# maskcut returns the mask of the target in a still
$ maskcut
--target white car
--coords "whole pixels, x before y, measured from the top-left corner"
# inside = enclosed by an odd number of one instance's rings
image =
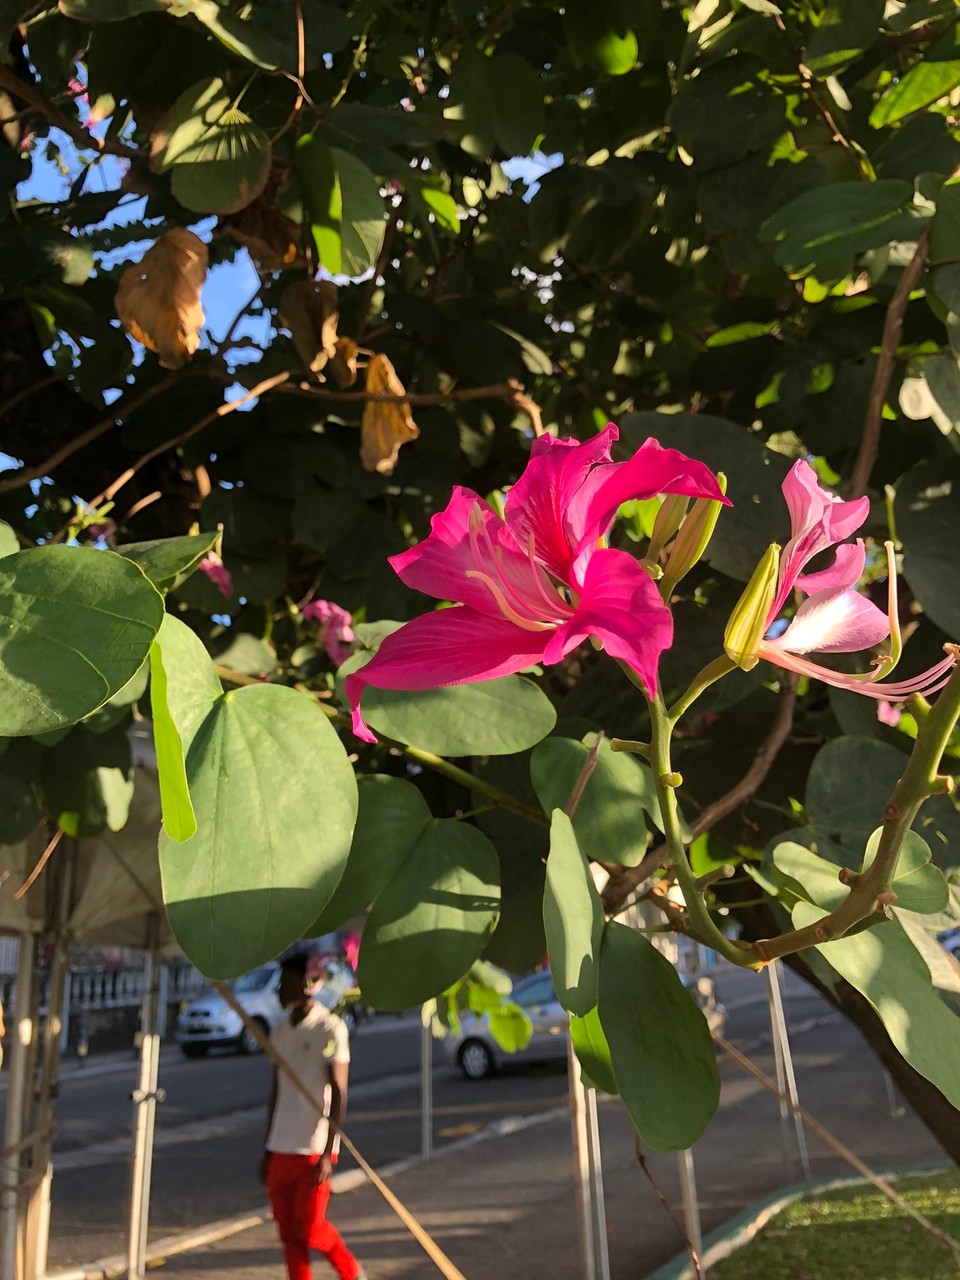
[[[511,1060],[542,1061],[566,1059],[568,1014],[559,1003],[549,969],[524,978],[515,984],[509,1000],[519,1005],[530,1018],[533,1025],[533,1034],[527,1047],[516,1054],[502,1049],[491,1033],[486,1016],[461,1015],[459,1035],[448,1035],[443,1046],[448,1062],[458,1065],[467,1079],[478,1080],[487,1077]],[[722,1034],[727,1011],[718,1000],[715,983],[710,976],[693,977],[681,974],[682,983],[691,993],[707,1019],[711,1032]]]
[[[251,1054],[260,1052],[260,1043],[225,1000],[214,991],[194,1000],[182,1009],[177,1020],[175,1038],[186,1057],[201,1057],[215,1046],[234,1046],[240,1053]],[[279,961],[272,961],[236,980],[232,985],[233,994],[246,1013],[268,1034],[283,1018],[284,1012],[277,995],[280,967]],[[339,1012],[352,1035],[357,1021],[354,1008],[342,1004],[354,979],[347,979],[345,966],[330,966],[330,980],[317,990],[314,997],[328,1009]]]
[[[260,1045],[236,1013],[219,994],[211,992],[187,1004],[177,1019],[175,1037],[186,1057],[201,1057],[212,1047],[233,1045],[242,1053],[260,1052]],[[270,1032],[285,1015],[277,995],[280,965],[274,961],[260,967],[232,983],[232,990],[238,1002],[264,1032]]]

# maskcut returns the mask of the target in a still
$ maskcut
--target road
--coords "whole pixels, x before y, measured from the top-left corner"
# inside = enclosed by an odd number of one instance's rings
[[[219,1054],[187,1061],[170,1048],[162,1059],[161,1083],[168,1096],[159,1111],[151,1213],[151,1237],[156,1238],[219,1218],[260,1209],[265,1199],[255,1175],[262,1143],[270,1065],[265,1058]],[[119,1060],[103,1071],[92,1059],[86,1073],[75,1069],[64,1074],[58,1113],[50,1254],[50,1269],[75,1265],[124,1250],[131,1107],[129,1096],[136,1066],[132,1058]],[[420,1042],[418,1021],[382,1019],[360,1030],[354,1040],[348,1131],[362,1153],[379,1168],[418,1153],[420,1144],[419,1067]],[[516,1064],[502,1074],[481,1082],[467,1081],[445,1061],[438,1046],[434,1056],[434,1139],[437,1146],[458,1140],[496,1121],[548,1111],[565,1103],[568,1089],[563,1064]],[[727,1034],[743,1046],[761,1044],[768,1024],[762,989],[751,975],[734,974],[723,994],[731,1008]],[[837,1020],[814,994],[792,980],[788,986],[788,1014],[794,1027],[822,1018]]]

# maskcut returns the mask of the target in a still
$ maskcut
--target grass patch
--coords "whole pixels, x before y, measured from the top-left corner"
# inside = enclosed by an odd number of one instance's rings
[[[951,1251],[932,1237],[872,1187],[855,1186],[799,1199],[771,1219],[752,1241],[709,1269],[710,1280],[957,1280],[958,1268]],[[960,1173],[905,1177],[897,1181],[896,1190],[919,1213],[956,1239],[960,1239]]]

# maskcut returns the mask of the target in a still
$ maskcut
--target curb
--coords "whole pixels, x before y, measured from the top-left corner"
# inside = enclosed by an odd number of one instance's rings
[[[797,1200],[809,1195],[855,1185],[872,1186],[869,1180],[857,1175],[843,1175],[790,1184],[761,1198],[704,1237],[701,1264],[705,1273],[718,1262],[744,1246],[778,1213]],[[647,1275],[643,1280],[696,1280],[688,1252],[684,1250],[666,1263]],[[885,1179],[953,1171],[955,1165],[925,1164],[893,1167],[879,1171],[878,1176]]]
[[[145,1259],[148,1268],[161,1267],[168,1258],[188,1252],[266,1223],[273,1219],[268,1207],[258,1211],[215,1221],[189,1232],[161,1238],[148,1246]],[[547,1111],[493,1122],[476,1133],[436,1148],[431,1161],[424,1161],[421,1156],[413,1156],[393,1163],[380,1172],[384,1180],[397,1176],[414,1168],[437,1161],[488,1140],[508,1136],[567,1115],[569,1109],[564,1105]],[[114,1280],[127,1274],[128,1259],[126,1254],[109,1256],[78,1267],[47,1273],[46,1280]],[[368,1177],[360,1168],[335,1174],[330,1182],[333,1194],[346,1194],[368,1184]]]

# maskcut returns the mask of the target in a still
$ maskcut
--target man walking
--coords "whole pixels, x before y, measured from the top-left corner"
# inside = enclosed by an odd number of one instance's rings
[[[302,953],[282,961],[278,997],[288,1014],[271,1034],[273,1044],[314,1096],[323,1101],[323,1117],[275,1067],[267,1117],[267,1136],[260,1174],[267,1188],[285,1257],[289,1280],[312,1280],[310,1251],[322,1252],[342,1280],[367,1280],[360,1266],[326,1216],[331,1187],[330,1181],[339,1151],[339,1130],[346,1108],[349,1059],[349,1037],[343,1022],[311,997],[316,984],[308,965],[312,958]]]

